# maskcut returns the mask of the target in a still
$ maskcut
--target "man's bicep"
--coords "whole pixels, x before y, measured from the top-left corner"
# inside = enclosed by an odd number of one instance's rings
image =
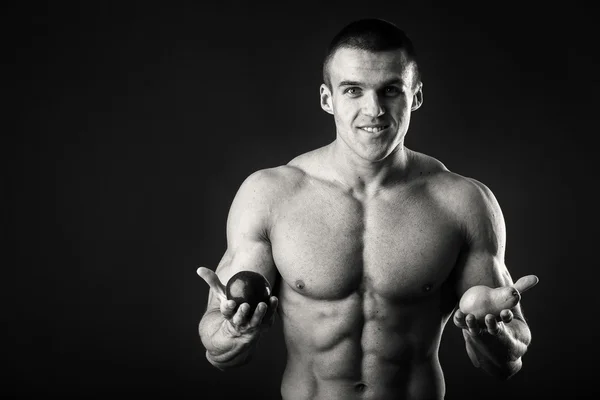
[[[493,254],[485,249],[478,249],[470,246],[462,251],[456,266],[457,270],[456,288],[459,299],[471,286],[483,285],[494,288],[502,286],[512,285],[512,279],[503,259],[496,254]]]
[[[502,286],[509,286],[514,283],[505,262],[506,233],[505,223],[501,209],[494,195],[486,186],[472,179],[472,190],[467,203],[469,212],[465,212],[463,222],[465,241],[456,267],[457,271],[456,289],[459,299],[471,286],[482,285],[494,288]]]
[[[272,287],[274,286],[277,273],[273,259],[270,243],[262,239],[256,240],[249,239],[239,243],[233,248],[228,248],[223,258],[223,260],[219,265],[216,270],[217,275],[223,284],[226,285],[230,278],[235,274],[243,270],[248,270],[260,273],[268,280]]]
[[[277,275],[269,237],[269,229],[271,221],[271,211],[273,207],[272,189],[273,179],[267,172],[259,171],[248,177],[240,187],[232,203],[227,220],[227,249],[215,271],[221,282],[225,285],[232,276],[241,270],[251,270],[262,274],[273,287]],[[211,303],[218,305],[218,302],[209,300],[209,308]]]
[[[468,251],[461,255],[457,267],[456,292],[459,299],[470,288],[477,285],[484,285],[493,288],[504,286],[512,286],[514,283],[510,273],[502,258],[485,251]],[[523,319],[523,315],[520,303],[511,309],[516,318]]]

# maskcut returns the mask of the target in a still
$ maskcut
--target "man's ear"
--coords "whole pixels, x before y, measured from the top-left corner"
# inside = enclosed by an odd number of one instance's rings
[[[326,84],[322,84],[320,87],[320,100],[321,108],[325,111],[330,114],[333,114],[332,98],[332,94],[329,88]]]
[[[413,101],[411,109],[411,111],[414,111],[421,107],[421,106],[423,102],[423,92],[422,87],[423,89],[423,84],[421,83],[420,82],[418,88],[413,95]]]

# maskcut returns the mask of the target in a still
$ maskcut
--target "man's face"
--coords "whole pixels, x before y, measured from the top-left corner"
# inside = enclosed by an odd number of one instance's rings
[[[405,54],[401,51],[372,52],[341,47],[334,55],[329,64],[330,87],[321,85],[321,105],[324,110],[334,115],[338,139],[342,140],[355,154],[368,161],[379,161],[385,158],[403,141],[409,125],[411,112],[420,106],[422,99],[421,84],[413,85],[414,70],[407,62]]]

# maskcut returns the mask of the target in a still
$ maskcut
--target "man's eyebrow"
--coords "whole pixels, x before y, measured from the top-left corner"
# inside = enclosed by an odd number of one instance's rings
[[[339,87],[348,86],[364,86],[364,83],[358,82],[359,81],[354,81],[344,80],[339,83]],[[394,84],[399,84],[403,85],[403,83],[402,79],[398,78],[393,78],[389,80],[384,82],[381,86],[386,86]]]
[[[361,83],[356,81],[352,81],[344,80],[346,81],[342,81],[339,83],[339,87],[346,86],[359,86],[364,85]]]
[[[385,82],[384,83],[382,86],[386,86],[394,84],[398,84],[403,85],[404,83],[402,79],[398,78],[393,78]]]

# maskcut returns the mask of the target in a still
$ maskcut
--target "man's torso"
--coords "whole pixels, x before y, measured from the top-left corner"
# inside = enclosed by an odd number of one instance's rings
[[[288,361],[281,392],[286,399],[386,398],[435,399],[443,397],[444,383],[437,353],[443,328],[457,301],[451,276],[464,241],[463,233],[447,197],[449,185],[454,185],[457,178],[440,166],[416,161],[411,176],[376,193],[365,195],[354,193],[346,187],[321,175],[308,164],[282,167],[280,173],[289,186],[273,211],[269,236],[275,263],[281,277],[278,294],[280,301],[279,312],[282,319],[288,354]]]

